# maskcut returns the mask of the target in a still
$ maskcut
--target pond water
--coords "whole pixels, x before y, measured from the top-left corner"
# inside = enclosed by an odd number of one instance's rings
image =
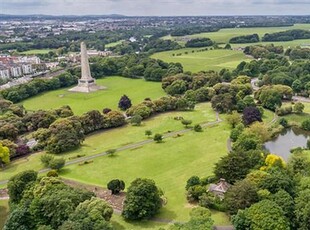
[[[263,147],[271,153],[274,154],[281,156],[284,160],[288,160],[288,159],[290,155],[290,150],[297,147],[306,147],[307,143],[307,139],[310,137],[309,133],[307,133],[299,129],[294,129],[291,128],[284,130],[281,134],[274,139],[265,143]]]

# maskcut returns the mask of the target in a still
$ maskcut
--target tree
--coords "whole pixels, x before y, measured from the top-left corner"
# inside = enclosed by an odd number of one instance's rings
[[[124,202],[124,206],[123,210],[122,215],[125,219],[132,220],[136,220],[149,219],[159,212],[159,210],[162,206],[162,202],[160,196],[160,192],[154,181],[149,179],[144,179],[138,178],[132,182],[130,186],[127,191],[126,197]]]
[[[63,158],[57,158],[59,159],[54,159],[49,162],[49,166],[50,168],[58,171],[65,166],[65,159]]]
[[[35,229],[35,224],[34,224],[30,214],[28,208],[22,207],[17,207],[16,209],[12,210],[12,211],[8,217],[8,218],[3,229],[6,230],[26,230]]]
[[[139,115],[135,115],[131,117],[130,122],[133,126],[140,126],[143,118]]]
[[[10,201],[13,203],[19,203],[19,202],[22,198],[24,190],[28,187],[27,186],[35,181],[36,181],[38,173],[32,170],[28,170],[28,171],[21,172],[9,179],[8,186],[8,193],[10,197]]]
[[[280,190],[276,193],[271,195],[270,199],[276,203],[279,207],[281,207],[284,213],[284,214],[290,221],[292,223],[295,216],[294,213],[294,200],[290,194],[283,190]]]
[[[185,126],[187,129],[189,125],[192,124],[192,120],[188,120],[184,119],[180,121],[182,122],[181,123],[184,125],[185,125]]]
[[[190,213],[190,220],[186,223],[177,223],[170,227],[169,230],[202,230],[200,229],[207,230],[212,230],[214,222],[211,217],[211,213],[210,210],[207,209],[202,207],[195,207],[197,208],[193,208]]]
[[[193,129],[194,129],[195,132],[202,132],[202,128],[201,125],[197,124],[196,124]]]
[[[78,205],[83,202],[90,199],[90,198],[95,195],[91,192],[73,188],[69,186],[64,184],[59,178],[55,177],[43,177],[38,184],[35,185],[34,190],[37,192],[33,193],[34,197],[30,200],[29,207],[30,213],[33,218],[34,223],[40,225],[50,225],[54,229],[58,229],[58,227],[62,225],[64,221],[66,221],[75,210]]]
[[[69,217],[67,221],[65,221],[59,229],[62,230],[69,229],[65,227],[72,225],[74,230],[112,230],[113,228],[109,222],[111,218],[113,213],[113,209],[104,201],[100,198],[92,197],[90,200],[86,200],[78,205],[74,211]],[[71,229],[73,228],[68,228]]]
[[[40,159],[42,163],[45,167],[49,167],[51,161],[54,160],[54,156],[53,156],[50,154],[45,154],[41,156]]]
[[[162,142],[163,138],[163,135],[161,134],[155,134],[153,140],[158,143]]]
[[[132,106],[131,101],[128,97],[127,95],[123,95],[120,99],[118,104],[118,108],[119,108],[124,111],[131,107]]]
[[[146,130],[145,133],[146,136],[149,137],[152,135],[152,131],[150,130]]]
[[[223,157],[215,164],[214,173],[215,175],[218,179],[223,178],[229,183],[234,183],[235,181],[244,179],[246,176],[252,169],[260,167],[262,163],[263,157],[260,152],[261,151],[256,151],[250,150],[252,151],[233,151],[227,155]]]
[[[125,184],[123,180],[115,179],[111,180],[107,185],[107,188],[110,190],[113,195],[117,194],[121,191],[125,189]]]
[[[310,131],[310,119],[307,119],[303,121],[301,125],[301,128],[307,131]]]
[[[295,113],[300,114],[302,113],[305,107],[303,103],[299,102],[298,102],[294,105],[293,109]]]
[[[268,230],[288,230],[290,229],[288,221],[285,217],[282,209],[275,202],[268,200],[263,200],[251,206],[251,207],[245,210],[239,210],[236,216],[233,217],[232,221],[235,229],[242,229],[263,230],[261,229]]]
[[[288,126],[288,122],[286,118],[282,117],[281,117],[278,122],[279,122],[279,124],[285,128],[289,127]]]
[[[247,179],[243,179],[243,180],[237,182],[229,188],[225,194],[225,196],[224,201],[230,214],[235,214],[237,213],[239,209],[244,209],[249,207],[253,204],[257,202],[258,202],[259,198],[257,192],[258,190],[254,183],[253,183]]]
[[[191,177],[187,180],[186,187],[185,187],[187,191],[190,187],[197,185],[200,185],[201,183],[200,178],[197,176],[193,176]]]
[[[237,113],[239,112],[234,111],[230,114],[228,114],[226,118],[228,123],[233,127],[231,128],[235,128],[235,126],[241,122],[241,118],[239,114]]]
[[[2,143],[0,143],[0,162],[3,167],[4,164],[8,164],[10,161],[10,153],[9,148],[2,145]]]
[[[249,125],[254,122],[257,121],[262,122],[262,116],[258,108],[256,107],[246,107],[243,112],[243,114],[242,118],[245,125]]]

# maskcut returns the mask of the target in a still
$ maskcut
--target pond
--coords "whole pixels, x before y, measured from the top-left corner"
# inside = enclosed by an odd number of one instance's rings
[[[283,157],[283,159],[287,161],[291,153],[290,152],[291,149],[299,147],[306,147],[307,143],[307,139],[310,137],[309,133],[307,133],[299,129],[290,128],[285,130],[282,133],[274,139],[265,143],[263,147],[271,153],[279,155],[279,156]]]

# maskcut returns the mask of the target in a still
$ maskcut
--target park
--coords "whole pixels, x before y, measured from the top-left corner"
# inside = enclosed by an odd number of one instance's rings
[[[117,178],[123,180],[126,185],[125,191],[136,178],[147,178],[154,181],[167,201],[156,215],[144,221],[125,220],[120,214],[114,214],[110,222],[115,229],[167,229],[175,223],[184,223],[190,220],[191,210],[202,203],[201,196],[192,202],[188,199],[189,190],[185,190],[189,179],[194,176],[201,178],[213,178],[219,179],[222,172],[218,168],[237,153],[246,152],[253,154],[253,161],[244,156],[244,161],[249,162],[248,171],[242,172],[234,178],[226,178],[232,184],[239,180],[248,184],[247,177],[260,177],[259,173],[252,176],[252,172],[262,171],[262,174],[272,177],[274,172],[266,170],[273,167],[282,176],[291,163],[266,152],[261,145],[289,127],[304,128],[308,135],[309,128],[310,102],[302,102],[303,108],[299,111],[296,105],[301,102],[292,100],[294,93],[307,92],[303,87],[293,87],[293,78],[291,83],[277,88],[281,93],[275,92],[276,82],[270,86],[264,86],[253,92],[250,77],[258,77],[258,70],[264,64],[236,48],[254,45],[253,44],[233,44],[232,49],[216,48],[186,48],[154,53],[149,57],[169,63],[181,63],[185,72],[163,77],[161,82],[147,81],[139,77],[135,79],[122,76],[103,76],[96,80],[97,85],[106,87],[106,89],[87,94],[67,91],[71,86],[46,91],[18,102],[29,114],[41,110],[51,112],[68,105],[77,119],[84,118],[89,111],[96,111],[106,119],[105,108],[129,118],[120,125],[101,127],[88,133],[77,147],[54,156],[64,158],[67,164],[56,173],[61,178],[73,181],[86,187],[87,185],[105,189],[110,181]],[[12,160],[9,164],[0,169],[0,188],[6,188],[8,180],[16,174],[26,170],[32,170],[39,172],[39,176],[45,176],[49,169],[42,164],[42,156],[49,155],[48,150],[42,148],[32,154]],[[266,28],[245,28],[223,29],[217,32],[190,35],[183,37],[175,37],[167,36],[162,39],[172,39],[184,45],[184,39],[207,37],[215,41],[222,46],[232,37],[256,33],[260,35],[292,29],[291,27],[270,27]],[[230,217],[238,214],[219,206],[220,201],[214,199],[210,206],[214,226],[226,226],[236,224]],[[251,204],[255,205],[262,202],[264,196],[268,196],[273,190],[264,183],[257,192],[261,197],[256,194]],[[9,211],[7,199],[0,199],[0,226],[3,226]],[[310,42],[310,38],[285,42],[272,42],[276,46],[281,45],[286,49],[290,46],[296,46]],[[132,100],[130,106],[123,111],[119,104],[123,94]],[[223,69],[228,69],[229,79],[209,71],[219,72]],[[257,61],[255,71],[248,71],[245,66],[253,62]],[[296,24],[293,29],[310,29],[309,24]],[[137,115],[142,118],[138,125],[131,123],[130,119]],[[198,99],[198,92],[207,92],[211,98]],[[160,107],[163,102],[177,105],[165,110]],[[244,120],[246,108],[250,108],[251,121]],[[245,63],[235,77],[232,73],[241,62]],[[309,150],[296,149],[307,155],[310,162]],[[280,188],[292,196],[291,188]],[[160,142],[153,139],[157,134],[162,135]],[[122,41],[109,44],[110,47],[120,45]],[[67,117],[56,117],[56,121],[70,119]],[[259,80],[266,84],[270,80],[266,77]],[[250,210],[252,206],[241,206],[240,209]],[[31,132],[25,132],[24,136],[31,138]],[[194,101],[194,106],[183,101]],[[274,161],[268,161],[268,156],[274,157]],[[270,44],[265,42],[254,43],[264,45]],[[200,125],[199,131],[195,130],[196,125]],[[47,131],[52,124],[43,128]],[[262,155],[256,164],[252,163]],[[198,182],[191,187],[200,186]],[[194,74],[204,70],[203,74]],[[278,108],[272,108],[277,102]],[[184,107],[177,107],[180,103]],[[239,166],[236,162],[236,171]],[[294,92],[288,85],[292,86]],[[271,106],[268,100],[272,101]],[[148,136],[146,131],[150,131]]]

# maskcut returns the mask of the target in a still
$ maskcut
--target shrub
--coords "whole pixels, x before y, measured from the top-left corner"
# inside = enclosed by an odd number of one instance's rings
[[[108,181],[107,188],[112,191],[110,192],[114,195],[115,194],[117,194],[121,191],[125,189],[125,184],[123,180],[115,179],[114,179],[109,182]]]
[[[47,177],[58,177],[58,174],[56,170],[51,170],[47,173]]]
[[[155,134],[153,140],[158,143],[162,142],[163,138],[163,135],[161,134]]]
[[[50,168],[55,170],[59,170],[65,166],[65,159],[63,158],[57,158],[59,159],[54,159],[49,162],[49,166]]]
[[[197,124],[198,125],[195,125],[193,129],[194,129],[195,132],[202,132],[202,128],[201,125]]]
[[[41,156],[40,159],[43,164],[45,167],[49,167],[50,162],[53,160],[54,160],[54,156],[53,156],[49,154],[45,154]]]
[[[130,123],[134,126],[140,126],[143,118],[139,115],[135,115],[131,118]]]
[[[310,131],[310,119],[306,119],[308,120],[304,120],[301,125],[301,128],[307,131]]]

